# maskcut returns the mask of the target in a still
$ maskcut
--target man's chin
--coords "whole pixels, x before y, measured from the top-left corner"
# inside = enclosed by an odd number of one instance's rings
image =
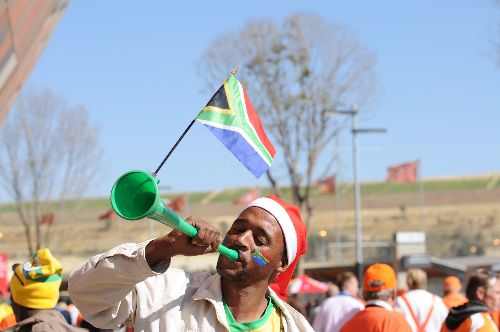
[[[217,273],[222,277],[220,278],[226,279],[230,281],[241,281],[246,279],[246,273],[244,270],[238,269],[233,269],[225,267],[219,260],[216,267]]]

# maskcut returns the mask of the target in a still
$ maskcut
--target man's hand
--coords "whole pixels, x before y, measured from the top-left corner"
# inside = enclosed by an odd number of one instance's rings
[[[152,267],[161,261],[168,259],[176,255],[193,256],[200,255],[217,251],[218,247],[222,241],[222,237],[220,235],[220,231],[215,228],[201,219],[196,217],[190,217],[185,220],[198,230],[197,236],[191,239],[186,235],[175,229],[169,233],[150,242],[146,247],[146,259],[149,265]]]

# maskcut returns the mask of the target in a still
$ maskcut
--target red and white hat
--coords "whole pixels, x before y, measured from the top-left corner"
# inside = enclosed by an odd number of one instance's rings
[[[289,204],[273,194],[268,196],[259,198],[248,204],[245,208],[254,207],[259,207],[271,213],[277,220],[284,234],[286,251],[288,260],[286,269],[275,277],[275,284],[270,285],[280,298],[286,300],[288,285],[293,275],[298,259],[307,251],[306,227],[302,220],[299,210],[295,205]]]

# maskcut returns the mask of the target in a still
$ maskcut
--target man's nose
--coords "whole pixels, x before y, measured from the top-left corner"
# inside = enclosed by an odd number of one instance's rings
[[[255,246],[253,239],[252,232],[249,230],[246,231],[241,233],[237,236],[236,241],[235,241],[237,245],[247,250],[252,250]]]

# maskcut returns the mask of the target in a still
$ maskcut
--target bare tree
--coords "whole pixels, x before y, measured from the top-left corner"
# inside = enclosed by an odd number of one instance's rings
[[[200,60],[200,75],[205,79],[208,88],[214,91],[233,66],[239,66],[238,76],[243,82],[272,140],[281,151],[294,202],[301,208],[306,208],[305,224],[309,226],[313,210],[311,195],[314,175],[317,167],[323,166],[326,174],[330,165],[317,165],[323,153],[334,154],[333,140],[344,126],[329,110],[344,108],[355,103],[363,110],[372,97],[376,81],[374,70],[377,57],[358,41],[353,33],[343,26],[327,22],[319,17],[306,14],[298,14],[288,18],[280,26],[269,20],[249,22],[242,30],[221,36],[211,43]],[[276,194],[280,194],[280,187],[275,175],[268,171],[267,176]],[[273,172],[278,169],[274,165]]]
[[[69,107],[63,98],[46,91],[27,92],[19,96],[14,108],[0,128],[0,182],[9,196],[15,203],[17,212],[24,229],[28,249],[31,255],[39,248],[50,245],[54,216],[53,211],[61,211],[63,205],[67,200],[81,197],[98,172],[97,167],[101,154],[98,144],[98,129],[90,123],[87,111],[84,107]],[[48,221],[45,225],[41,225],[44,220]]]

